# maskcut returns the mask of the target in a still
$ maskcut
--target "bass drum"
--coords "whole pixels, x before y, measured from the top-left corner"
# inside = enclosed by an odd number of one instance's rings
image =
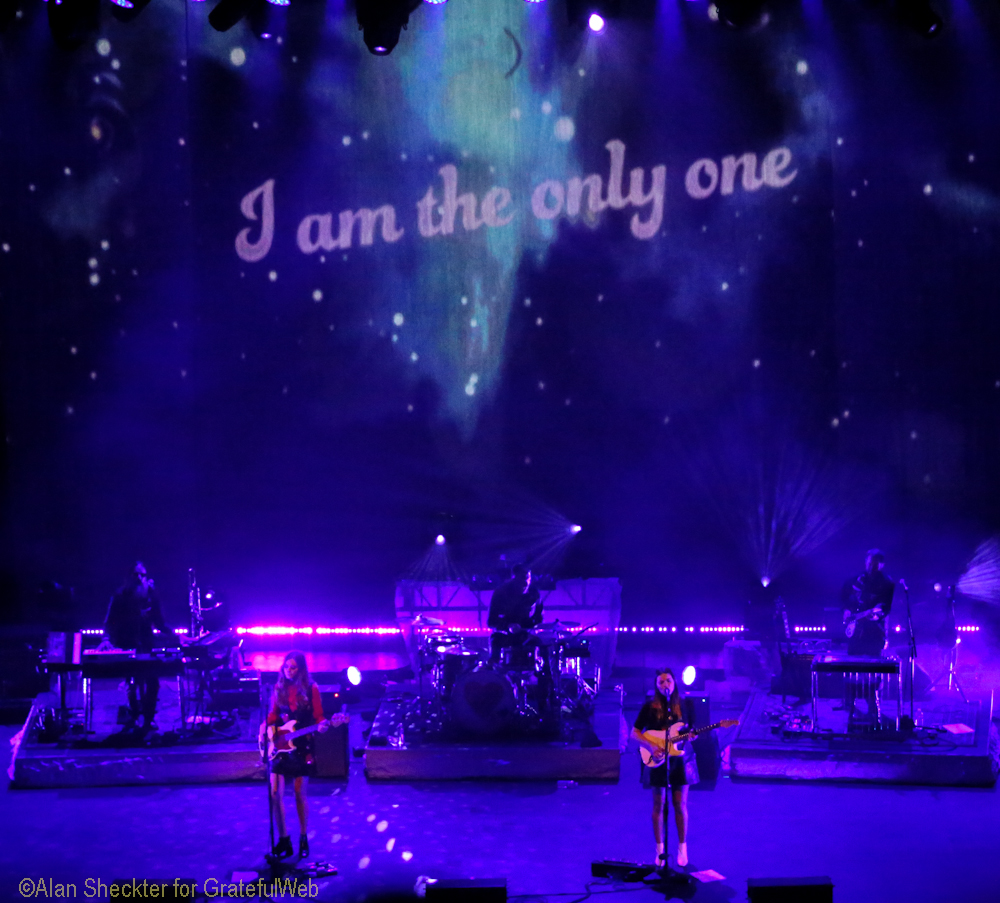
[[[507,675],[490,670],[481,670],[464,673],[456,680],[451,696],[451,712],[456,723],[471,733],[484,737],[497,735],[513,728],[518,714],[514,688]]]

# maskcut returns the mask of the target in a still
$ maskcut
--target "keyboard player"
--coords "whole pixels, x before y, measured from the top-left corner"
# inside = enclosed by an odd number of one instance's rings
[[[140,653],[150,653],[154,647],[153,628],[162,634],[156,646],[175,646],[179,644],[176,634],[165,624],[158,596],[155,591],[154,582],[141,561],[137,561],[123,584],[111,598],[104,626],[104,638],[99,649],[115,647],[122,649],[133,649]],[[128,678],[128,698],[130,717],[126,729],[140,727],[145,730],[156,730],[154,720],[159,692],[159,678],[154,676]]]

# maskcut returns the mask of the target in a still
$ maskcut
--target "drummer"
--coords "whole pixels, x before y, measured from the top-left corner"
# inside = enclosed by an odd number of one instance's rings
[[[491,637],[491,664],[499,663],[502,649],[506,647],[525,645],[539,645],[529,630],[542,622],[542,605],[538,589],[532,586],[531,570],[521,563],[513,568],[512,577],[501,585],[492,595],[487,623],[494,631]]]

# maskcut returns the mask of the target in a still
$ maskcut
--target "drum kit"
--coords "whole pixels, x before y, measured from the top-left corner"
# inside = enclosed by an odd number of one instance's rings
[[[558,732],[563,713],[585,713],[599,688],[600,673],[597,667],[585,669],[581,661],[590,658],[590,644],[576,622],[558,620],[521,633],[522,640],[502,648],[500,662],[490,662],[489,647],[448,629],[441,622],[424,615],[413,619],[422,700],[428,701],[454,730],[479,737],[493,737],[508,734]],[[430,681],[429,693],[425,693],[425,676]]]

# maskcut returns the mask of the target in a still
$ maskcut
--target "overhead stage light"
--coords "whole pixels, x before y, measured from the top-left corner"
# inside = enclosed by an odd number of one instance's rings
[[[446,539],[443,534],[438,534],[435,540],[436,545],[441,546],[445,545]]]
[[[766,21],[763,9],[764,4],[763,0],[714,0],[709,9],[709,17],[735,28],[748,28],[762,23]]]
[[[360,670],[354,665],[347,667],[346,674],[348,680],[352,686],[357,686],[361,683],[362,677]]]
[[[592,32],[599,33],[605,29],[606,25],[605,19],[598,12],[592,12],[588,18],[588,27]]]
[[[690,687],[695,681],[697,677],[697,672],[695,666],[689,665],[683,669],[681,678],[684,685]]]
[[[582,531],[582,526],[575,524],[570,527],[569,532],[575,535]]]
[[[401,30],[407,27],[410,14],[421,4],[421,0],[357,0],[357,17],[359,28],[363,33],[363,41],[373,55],[388,55],[398,43]]]
[[[931,6],[928,0],[897,0],[897,12],[903,22],[916,32],[925,37],[932,37],[941,32],[944,23],[942,19]]]
[[[765,575],[761,577],[761,583],[762,587],[766,588],[770,585],[771,579],[769,576]]]
[[[99,25],[99,0],[51,0],[47,5],[48,22],[53,39],[60,48],[67,49],[75,49],[83,44],[92,32],[96,31]]]

